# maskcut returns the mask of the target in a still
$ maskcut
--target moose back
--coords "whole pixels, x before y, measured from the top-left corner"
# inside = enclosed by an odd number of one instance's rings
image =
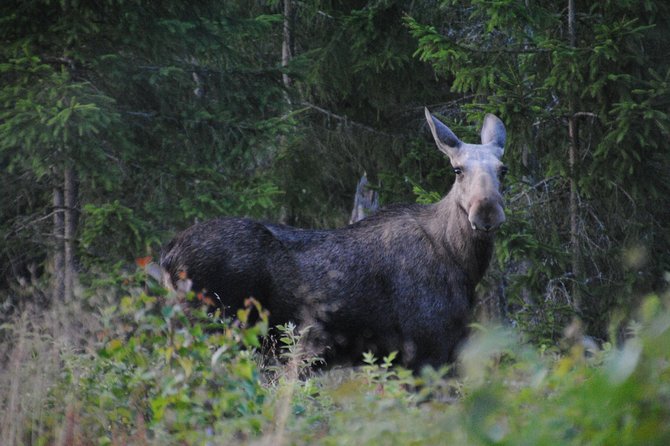
[[[449,193],[438,203],[427,205],[412,204],[392,206],[347,227],[331,230],[306,230],[242,218],[224,217],[194,225],[175,237],[165,248],[161,262],[172,284],[184,273],[191,281],[194,292],[204,290],[226,315],[234,314],[248,296],[255,297],[269,312],[272,326],[290,321],[310,326],[309,341],[329,363],[358,361],[367,350],[379,355],[398,350],[403,364],[417,371],[426,364],[437,367],[453,360],[458,345],[465,337],[474,302],[474,292],[490,261],[495,231],[505,220],[500,186],[506,170],[501,161],[506,134],[502,121],[490,114],[486,116],[481,132],[481,144],[468,144],[459,140],[453,132],[425,109],[426,118],[438,148],[447,155],[456,174],[456,179]]]

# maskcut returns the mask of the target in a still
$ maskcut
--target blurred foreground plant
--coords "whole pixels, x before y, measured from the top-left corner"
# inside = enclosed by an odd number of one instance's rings
[[[178,444],[356,444],[569,445],[576,444],[670,445],[670,315],[667,298],[652,296],[645,300],[628,332],[628,339],[618,347],[608,343],[598,346],[582,334],[576,323],[561,347],[536,349],[510,328],[475,326],[454,367],[436,371],[427,368],[418,377],[394,365],[394,354],[378,359],[367,353],[362,367],[313,371],[316,359],[304,344],[303,333],[288,325],[276,331],[282,365],[260,368],[256,352],[268,330],[267,316],[252,298],[234,321],[218,319],[147,283],[148,278],[139,273],[127,277],[127,296],[94,312],[73,304],[46,310],[31,309],[0,327],[0,441],[1,445]]]
[[[82,415],[80,421],[88,435],[96,433],[98,444],[113,444],[116,440],[145,434],[156,442],[198,444],[209,438],[241,438],[258,433],[261,426],[260,410],[267,392],[261,385],[253,351],[260,346],[259,337],[267,333],[267,316],[256,301],[249,300],[245,309],[239,311],[237,322],[220,324],[200,310],[188,308],[169,295],[161,305],[157,298],[141,293],[122,298],[119,305],[104,310],[107,315],[105,326],[99,336],[100,346],[88,372],[78,379],[71,377],[73,384],[77,383]],[[246,325],[253,311],[261,315],[255,325]]]
[[[462,354],[463,375],[466,389],[462,413],[464,423],[476,444],[509,444],[520,445],[555,444],[559,445],[580,444],[653,445],[670,444],[670,326],[670,311],[660,298],[653,296],[646,299],[639,312],[639,320],[633,323],[638,334],[626,340],[620,348],[613,348],[608,342],[595,351],[588,338],[576,337],[566,356],[550,355],[522,346],[512,331],[502,329],[481,330],[473,336]]]

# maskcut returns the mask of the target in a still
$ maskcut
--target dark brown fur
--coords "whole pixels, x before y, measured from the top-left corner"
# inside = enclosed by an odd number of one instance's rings
[[[329,363],[359,361],[363,352],[370,350],[379,355],[399,350],[403,364],[416,370],[425,365],[438,366],[453,361],[456,348],[466,335],[473,304],[475,287],[485,272],[493,250],[493,232],[504,220],[500,193],[500,128],[490,127],[503,124],[494,118],[482,131],[484,145],[472,146],[463,144],[438,121],[429,122],[439,148],[449,155],[453,165],[462,164],[464,170],[448,195],[436,204],[393,206],[347,227],[334,230],[304,230],[240,218],[221,218],[193,226],[176,237],[166,248],[161,262],[173,282],[183,270],[192,281],[194,290],[205,289],[220,302],[220,308],[227,314],[241,306],[245,297],[254,296],[270,313],[272,325],[290,321],[311,326],[310,338]],[[499,139],[487,145],[486,132]]]

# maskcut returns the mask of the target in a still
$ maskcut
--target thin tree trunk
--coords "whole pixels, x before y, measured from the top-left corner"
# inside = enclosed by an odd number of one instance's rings
[[[77,196],[77,177],[76,172],[73,167],[69,167],[64,170],[64,209],[65,207],[64,223],[64,300],[70,300],[73,296],[73,291],[76,279],[76,260],[75,256],[76,248],[76,233],[78,217]]]
[[[282,68],[286,69],[293,57],[294,40],[293,39],[294,11],[292,0],[284,0],[283,5],[283,24],[282,47],[282,57],[281,62]],[[292,111],[292,103],[289,91],[292,85],[292,79],[285,71],[282,75],[282,80],[285,88],[284,97],[288,106],[288,110],[287,114]],[[291,218],[292,211],[288,210],[285,206],[281,206],[279,222],[285,224],[289,222]],[[286,136],[282,134],[279,138],[279,146],[286,146],[287,142]]]
[[[65,293],[65,260],[63,239],[64,237],[64,202],[63,189],[58,185],[53,188],[53,266],[52,293],[52,302],[59,302],[63,301]]]
[[[573,288],[573,293],[576,308],[579,309],[581,295],[580,297],[579,283],[582,277],[581,254],[579,239],[579,195],[577,180],[577,158],[579,150],[578,137],[577,118],[572,114],[569,118],[568,122],[569,142],[570,191],[569,207],[570,217],[570,236],[572,272],[575,280],[575,284]]]
[[[574,278],[574,283],[572,291],[574,302],[575,310],[579,310],[581,303],[580,281],[582,277],[581,256],[579,238],[579,209],[577,167],[579,148],[575,93],[570,91],[569,104],[568,131],[569,141],[570,196],[569,201],[570,223],[570,239],[572,271]],[[570,46],[576,48],[577,39],[575,9],[574,0],[568,0],[568,37]]]
[[[574,0],[568,0],[568,33],[569,43],[572,48],[576,47],[576,17]]]
[[[282,61],[282,67],[286,69],[293,57],[293,23],[294,13],[292,0],[284,0],[283,23]],[[287,89],[291,87],[292,81],[290,77],[287,73],[283,73],[282,77],[284,85]]]

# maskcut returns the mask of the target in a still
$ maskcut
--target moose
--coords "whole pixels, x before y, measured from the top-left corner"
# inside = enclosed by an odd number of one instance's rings
[[[269,313],[271,326],[291,322],[310,327],[308,338],[328,364],[358,362],[364,352],[371,351],[378,355],[398,351],[402,365],[417,371],[427,365],[437,367],[454,361],[458,345],[466,336],[475,298],[475,287],[486,271],[492,254],[495,232],[505,220],[501,184],[507,169],[501,161],[506,137],[505,125],[493,114],[486,115],[481,132],[481,144],[465,144],[426,108],[426,119],[438,149],[448,156],[456,176],[450,192],[435,204],[393,205],[346,227],[329,230],[310,230],[234,217],[223,217],[193,225],[178,235],[165,247],[161,260],[168,281],[174,284],[185,274],[192,282],[192,289],[206,292],[224,314],[233,314],[251,296],[258,300]]]

